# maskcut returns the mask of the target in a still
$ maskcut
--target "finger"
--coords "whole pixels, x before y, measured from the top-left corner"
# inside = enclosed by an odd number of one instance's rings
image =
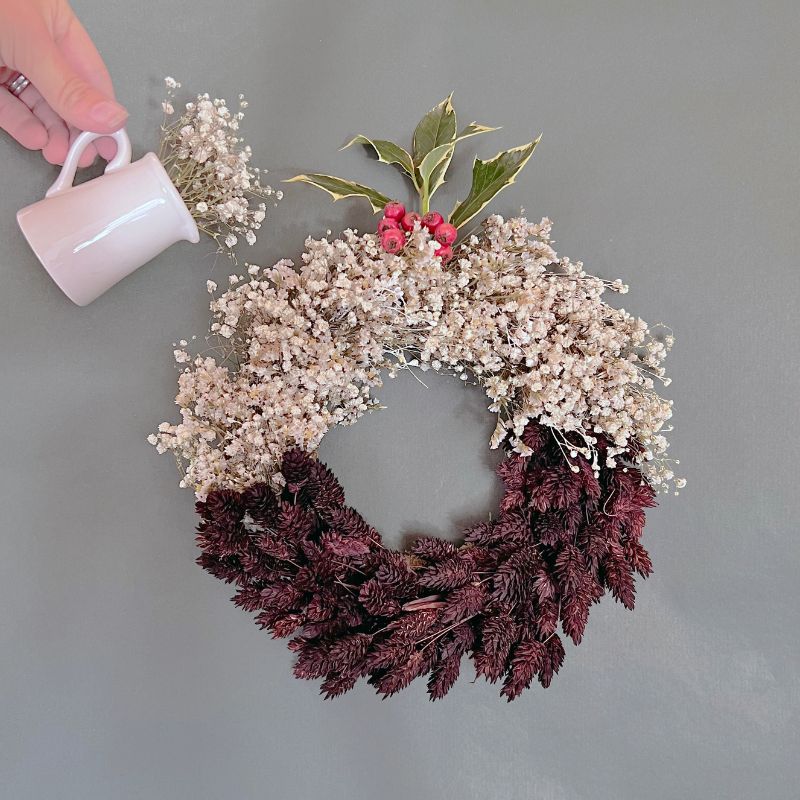
[[[96,140],[87,146],[79,162],[80,167],[90,166],[95,161],[98,154],[105,161],[111,161],[116,154],[117,148],[116,142],[111,137],[103,137]],[[80,133],[78,129],[70,127],[70,145]]]
[[[97,157],[97,152],[94,145],[90,145],[84,150],[79,159],[78,166],[80,168],[87,168],[93,164]]]
[[[31,150],[40,150],[48,143],[48,134],[45,127],[23,102],[4,89],[0,88],[0,126],[23,146]]]
[[[78,168],[86,168],[92,165],[95,161],[97,157],[97,151],[94,143],[91,143],[83,149],[78,161]],[[73,128],[70,140],[70,145],[80,132]]]
[[[115,96],[111,78],[102,58],[88,33],[77,18],[73,18],[67,30],[61,37],[57,37],[57,41],[64,56],[75,69],[80,74],[91,84],[111,97]],[[116,155],[117,147],[116,142],[108,137],[94,141],[94,147],[102,159],[109,161]]]
[[[97,158],[97,152],[94,141],[87,146],[84,149],[79,159],[78,164],[78,168],[85,168],[91,166]],[[70,147],[81,132],[77,129],[70,126],[69,137]]]
[[[106,161],[110,161],[115,157],[117,150],[117,144],[113,139],[106,137],[96,140],[95,144],[97,151],[101,158]]]
[[[63,121],[48,105],[36,87],[31,85],[22,92],[19,99],[29,108],[31,112],[41,123],[47,131],[47,141],[41,149],[44,157],[50,164],[61,164],[66,157],[70,143],[69,132]]]
[[[78,19],[73,17],[63,35],[57,36],[56,40],[65,58],[79,75],[109,98],[115,98],[112,80],[103,60],[89,35]]]
[[[90,166],[96,159],[97,155],[107,162],[112,160],[116,154],[117,150],[117,145],[114,139],[110,137],[103,137],[94,141],[87,147],[85,152],[91,153],[91,157],[87,157],[87,164],[82,157],[79,166]],[[70,144],[81,132],[74,128],[70,128]]]
[[[35,85],[50,107],[68,123],[82,130],[110,133],[120,128],[127,118],[127,111],[107,95],[90,84],[76,71],[44,28],[35,37],[38,46],[26,48],[20,55],[19,68]]]

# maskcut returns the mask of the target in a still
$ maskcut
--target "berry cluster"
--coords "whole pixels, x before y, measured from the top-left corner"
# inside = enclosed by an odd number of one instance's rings
[[[502,680],[502,695],[512,701],[535,680],[547,687],[565,659],[559,628],[577,645],[581,641],[591,607],[608,591],[628,609],[634,606],[634,572],[647,577],[652,564],[640,542],[647,508],[656,504],[653,490],[633,467],[602,468],[596,476],[589,462],[578,456],[579,472],[571,472],[556,436],[546,427],[531,422],[522,435],[533,455],[509,454],[498,470],[506,489],[496,518],[468,529],[460,546],[427,536],[417,540],[408,553],[386,549],[378,532],[345,503],[343,488],[325,466],[300,450],[286,452],[281,467],[287,486],[279,499],[266,484],[256,484],[243,492],[216,490],[197,506],[202,519],[197,540],[202,552],[197,562],[214,576],[238,587],[233,601],[276,637],[294,636],[289,646],[296,653],[295,676],[321,680],[325,697],[339,696],[365,677],[384,697],[398,692],[416,678],[428,674],[428,691],[434,701],[445,695],[458,678],[463,657],[471,658],[477,674],[492,682]]]
[[[431,235],[438,245],[436,255],[441,258],[443,263],[447,263],[453,256],[452,246],[457,238],[457,229],[451,224],[445,221],[442,215],[435,211],[429,212],[422,216],[416,212],[407,212],[403,204],[396,202],[389,202],[384,209],[384,215],[378,225],[377,231],[381,238],[381,244],[384,250],[391,254],[398,254],[406,244],[407,235],[415,230],[415,226],[421,226],[429,231]]]

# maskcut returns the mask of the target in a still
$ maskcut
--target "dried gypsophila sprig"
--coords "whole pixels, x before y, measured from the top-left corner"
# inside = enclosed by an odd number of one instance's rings
[[[332,425],[350,424],[378,404],[371,391],[381,385],[381,369],[392,375],[402,368],[449,372],[482,385],[499,420],[491,446],[506,445],[524,456],[528,450],[521,434],[532,419],[552,428],[562,444],[565,459],[587,458],[596,470],[628,462],[641,467],[649,483],[662,492],[685,483],[675,477],[663,434],[672,406],[655,392],[655,382],[667,382],[661,365],[673,338],[658,339],[643,321],[602,301],[604,291],[627,291],[620,281],[608,282],[586,274],[582,265],[557,256],[550,242],[551,223],[494,217],[458,248],[451,264],[442,264],[429,231],[417,226],[401,254],[382,252],[377,235],[346,231],[340,240],[308,239],[299,270],[285,260],[266,270],[251,266],[248,276],[231,275],[229,288],[211,302],[213,349],[192,359],[184,348],[175,351],[176,359],[183,367],[176,401],[183,419],[177,426],[164,422],[150,440],[161,452],[172,451],[185,470],[183,485],[191,486],[201,498],[218,487],[242,489],[257,481],[282,480],[277,468],[283,453],[294,446],[313,452]],[[598,449],[600,434],[612,445]]]
[[[266,216],[268,202],[275,204],[282,199],[283,193],[260,181],[267,171],[250,165],[252,150],[238,134],[248,104],[243,94],[239,94],[239,110],[232,113],[224,99],[212,98],[206,93],[197,95],[196,99],[185,104],[184,111],[176,118],[176,92],[182,85],[170,76],[165,79],[166,96],[162,103],[164,118],[161,128],[159,157],[200,230],[212,238],[220,250],[236,261],[234,249],[241,239],[253,246]]]

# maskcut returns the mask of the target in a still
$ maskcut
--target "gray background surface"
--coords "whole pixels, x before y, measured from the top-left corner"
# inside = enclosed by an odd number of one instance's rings
[[[40,268],[15,227],[14,211],[42,195],[55,170],[1,136],[0,295],[0,797],[15,800],[286,798],[541,798],[545,800],[789,799],[798,797],[798,609],[797,374],[799,109],[797,47],[800,13],[795,2],[289,2],[175,0],[75,0],[76,8],[100,47],[132,116],[129,129],[139,154],[155,142],[161,75],[173,74],[191,91],[250,96],[247,136],[276,181],[302,170],[327,171],[369,181],[395,194],[400,180],[355,151],[336,152],[353,133],[407,137],[418,117],[453,89],[460,118],[505,126],[501,132],[471,142],[486,156],[545,132],[541,145],[520,180],[493,207],[553,217],[559,249],[605,277],[621,277],[633,286],[625,307],[674,327],[678,340],[670,366],[677,411],[673,447],[691,484],[651,514],[646,537],[657,572],[641,586],[634,614],[609,601],[594,610],[583,646],[572,648],[558,680],[507,705],[492,686],[462,680],[443,703],[429,704],[421,684],[384,703],[365,686],[333,704],[320,701],[315,685],[290,677],[290,654],[227,601],[230,590],[195,567],[193,497],[180,489],[170,457],[157,457],[144,438],[163,419],[174,419],[171,342],[206,330],[205,278],[227,275],[202,246],[177,245],[86,310],[71,306]],[[455,536],[460,524],[487,511],[498,496],[485,443],[492,426],[480,395],[444,378],[425,388],[400,378],[380,394],[390,409],[328,437],[322,454],[342,478],[351,500],[396,544],[411,531]],[[371,221],[358,203],[332,205],[312,189],[292,186],[252,256],[264,263],[299,254],[304,235]],[[443,208],[465,189],[472,147],[465,147]]]

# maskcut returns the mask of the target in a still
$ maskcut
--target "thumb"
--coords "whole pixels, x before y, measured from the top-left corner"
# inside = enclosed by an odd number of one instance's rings
[[[20,69],[31,81],[51,108],[67,123],[81,130],[87,130],[99,133],[112,133],[122,127],[128,115],[124,107],[86,81],[71,65],[49,35],[44,34],[43,39],[33,51],[34,55],[28,64],[20,64]]]

